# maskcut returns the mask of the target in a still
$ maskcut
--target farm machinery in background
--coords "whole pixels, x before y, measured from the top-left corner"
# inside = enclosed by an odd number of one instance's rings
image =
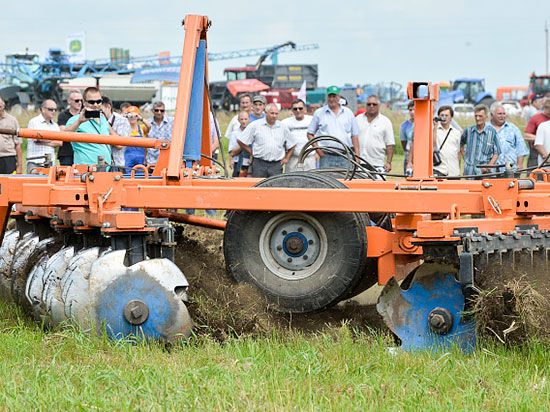
[[[485,80],[478,78],[461,78],[449,83],[443,82],[448,87],[443,87],[441,91],[440,100],[440,105],[452,105],[455,103],[485,104],[488,108],[495,101],[494,97],[485,89]]]
[[[93,166],[82,165],[41,168],[31,175],[0,175],[0,218],[3,238],[0,265],[0,290],[48,325],[69,321],[119,337],[134,335],[171,341],[190,335],[193,326],[185,302],[189,285],[184,274],[187,269],[173,264],[175,237],[169,218],[224,229],[223,249],[228,275],[239,282],[252,283],[276,310],[294,313],[319,312],[376,284],[385,285],[377,307],[387,325],[400,339],[406,350],[456,346],[470,351],[476,343],[475,319],[469,311],[486,278],[498,278],[506,269],[548,274],[550,251],[550,184],[546,173],[542,182],[532,178],[516,178],[509,172],[482,175],[480,181],[437,178],[432,173],[432,109],[439,96],[439,86],[424,82],[409,83],[406,92],[416,107],[413,177],[389,180],[356,162],[354,153],[345,146],[338,153],[348,159],[350,167],[340,170],[299,171],[263,179],[219,177],[211,155],[207,59],[208,17],[191,15],[185,18],[185,35],[172,142],[152,139],[31,130],[0,130],[26,138],[84,142],[159,148],[161,154],[152,171],[138,164],[129,174],[108,171],[101,159]],[[165,211],[166,209],[228,209],[228,221],[221,221]],[[303,158],[316,149],[313,144],[330,137],[319,136],[308,143],[299,155]],[[15,229],[6,231],[9,216],[15,220]]]
[[[550,74],[542,75],[536,75],[533,71],[529,77],[529,86],[528,91],[529,93],[528,98],[531,99],[535,95],[550,96]]]
[[[226,81],[218,81],[210,83],[211,96],[215,108],[226,110],[237,110],[239,106],[239,94],[244,93],[256,94],[260,93],[265,96],[268,103],[277,103],[283,108],[287,109],[291,107],[291,102],[296,98],[300,88],[305,80],[308,90],[313,90],[317,87],[318,73],[318,68],[317,64],[307,65],[296,64],[292,65],[278,65],[278,53],[285,51],[306,51],[320,48],[317,44],[298,45],[290,41],[264,51],[255,65],[250,65],[243,67],[231,67],[224,70]],[[272,57],[270,65],[263,64],[268,57]]]
[[[80,82],[79,86],[98,86],[114,103],[129,100],[135,103],[147,103],[154,97],[155,91],[141,87],[136,88],[135,84],[152,80],[178,82],[181,56],[171,56],[168,51],[163,51],[158,54],[131,58],[129,51],[117,48],[111,48],[109,58],[89,60],[78,62],[71,62],[66,54],[59,48],[51,48],[46,59],[40,60],[39,55],[28,53],[7,55],[4,63],[0,63],[0,95],[9,107],[19,104],[25,106],[29,104],[37,105],[46,99],[52,99],[59,103],[63,102],[63,89],[80,88],[70,84],[73,79],[92,78],[93,82]],[[209,61],[216,61],[253,56],[260,56],[257,65],[258,69],[269,56],[274,65],[277,65],[279,53],[318,49],[318,44],[297,45],[291,41],[277,46],[210,53],[208,57]],[[291,81],[302,74],[289,69],[292,73],[288,76]],[[106,85],[100,84],[101,79],[109,75]],[[272,81],[269,87],[265,86],[260,90],[267,90],[274,85]],[[219,92],[214,82],[213,95]],[[261,70],[261,73],[268,72],[267,68]],[[123,74],[132,78],[125,79]],[[243,77],[235,73],[235,77]],[[306,79],[311,82],[311,76]],[[284,84],[285,89],[290,84]],[[317,77],[315,69],[315,82]],[[279,80],[281,75],[277,73]],[[289,86],[295,86],[295,82]]]

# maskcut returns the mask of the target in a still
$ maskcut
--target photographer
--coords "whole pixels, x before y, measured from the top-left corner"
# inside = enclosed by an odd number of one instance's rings
[[[84,107],[80,114],[74,116],[69,119],[66,126],[65,131],[74,132],[103,135],[117,135],[111,127],[101,109],[103,101],[100,91],[95,87],[89,87],[84,90],[83,96],[84,100]],[[74,152],[74,164],[79,164],[94,165],[98,163],[98,157],[102,156],[107,164],[111,164],[111,150],[110,145],[91,143],[71,142]]]

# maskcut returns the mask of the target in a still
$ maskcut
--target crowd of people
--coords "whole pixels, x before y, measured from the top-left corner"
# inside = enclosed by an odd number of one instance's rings
[[[297,170],[301,151],[311,139],[313,148],[302,160],[301,170],[320,168],[347,168],[348,159],[340,154],[343,142],[356,157],[357,161],[365,163],[372,170],[382,174],[391,172],[396,141],[391,120],[380,112],[381,102],[376,95],[368,96],[365,107],[354,114],[346,105],[337,86],[330,86],[327,90],[326,104],[309,115],[305,101],[297,99],[291,103],[292,116],[279,121],[279,107],[274,103],[267,104],[265,96],[240,95],[240,111],[231,119],[225,133],[233,176],[269,177],[278,174]],[[505,108],[498,101],[489,108],[480,104],[474,108],[475,124],[463,130],[454,120],[454,112],[452,106],[440,106],[434,116],[434,174],[441,176],[464,176],[475,178],[482,174],[494,172],[506,164],[517,170],[522,169],[528,157],[527,167],[534,167],[549,159],[550,147],[550,98],[535,97],[522,113],[528,121],[524,137],[518,127],[507,120]],[[122,103],[119,112],[115,111],[111,100],[94,87],[88,87],[82,92],[71,89],[67,101],[67,108],[59,113],[56,123],[57,104],[52,100],[45,100],[40,107],[40,114],[29,121],[28,128],[43,130],[61,130],[94,134],[145,137],[170,140],[172,136],[173,118],[167,115],[164,103],[159,101],[153,103],[153,116],[145,120],[139,108],[128,103]],[[28,139],[26,165],[27,170],[56,162],[56,149],[59,145],[57,159],[61,165],[84,164],[97,164],[100,157],[114,170],[125,170],[139,164],[154,165],[160,154],[159,150],[136,147],[112,146],[96,143],[66,142]],[[0,151],[0,173],[21,173],[24,168],[20,137],[3,135]],[[399,140],[404,151],[403,173],[411,176],[413,168],[415,105],[411,100],[408,107],[409,118],[399,126]],[[17,119],[5,112],[5,103],[0,98],[0,128],[18,129]],[[219,127],[210,115],[212,153],[220,146],[217,136]]]

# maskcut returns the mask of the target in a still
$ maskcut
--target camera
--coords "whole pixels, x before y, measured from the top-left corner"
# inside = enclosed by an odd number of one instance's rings
[[[433,118],[433,121],[436,122],[441,122],[445,121],[445,119],[440,117],[437,117],[437,116]]]
[[[85,114],[84,112],[85,118],[91,119],[92,118],[100,118],[100,113],[102,113],[98,110],[85,110]]]

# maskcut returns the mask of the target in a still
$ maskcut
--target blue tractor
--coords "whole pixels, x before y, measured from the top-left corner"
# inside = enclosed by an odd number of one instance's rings
[[[452,90],[445,92],[442,91],[440,101],[445,101],[445,104],[462,103],[482,104],[489,106],[496,101],[490,93],[485,90],[485,84],[484,79],[476,78],[461,78],[452,82]]]

